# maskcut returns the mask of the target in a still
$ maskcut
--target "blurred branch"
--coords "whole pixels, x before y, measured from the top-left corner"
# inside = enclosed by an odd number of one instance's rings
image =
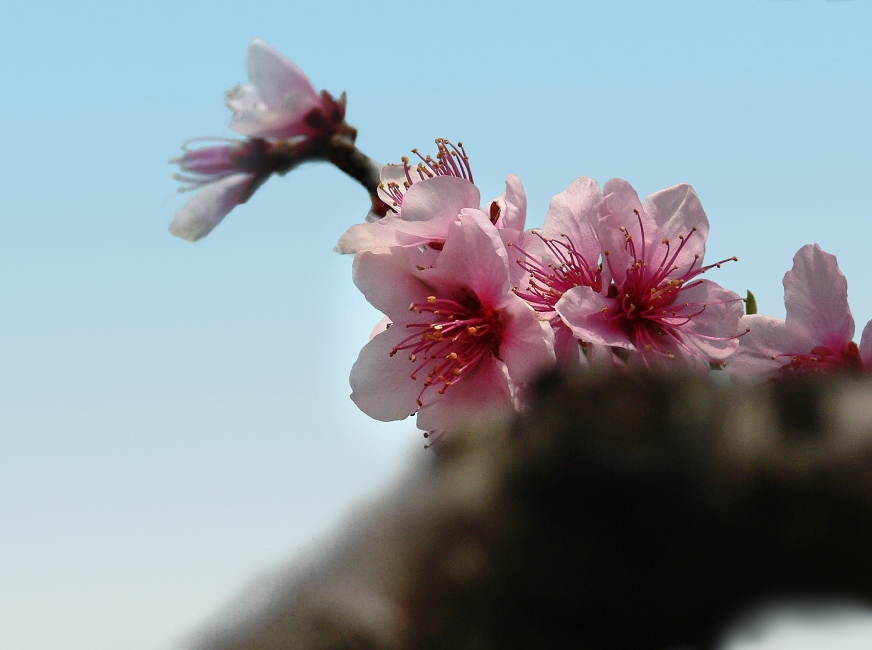
[[[382,503],[358,515],[355,528],[306,575],[288,576],[261,610],[205,637],[196,647],[211,650],[278,650],[282,648],[364,648],[380,650],[460,648],[559,648],[626,649],[711,648],[736,614],[768,597],[791,595],[843,596],[872,602],[872,406],[872,381],[855,379],[773,384],[752,390],[715,384],[703,378],[622,374],[598,379],[553,376],[540,382],[533,406],[509,428],[480,429],[451,437],[430,462]]]

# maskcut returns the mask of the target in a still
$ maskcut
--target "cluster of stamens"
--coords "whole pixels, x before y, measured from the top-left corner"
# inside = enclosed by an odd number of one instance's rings
[[[835,352],[825,346],[817,346],[807,354],[783,354],[771,357],[773,361],[782,358],[789,359],[779,370],[783,377],[797,374],[820,373],[825,373],[843,371],[857,371],[862,370],[863,365],[857,344],[852,341],[843,346],[841,350]]]
[[[435,140],[437,147],[437,153],[435,159],[429,155],[423,157],[416,148],[411,151],[420,160],[414,164],[407,156],[402,158],[405,176],[402,186],[394,181],[380,184],[379,188],[388,195],[392,202],[391,209],[401,208],[405,192],[416,182],[439,176],[448,176],[462,178],[474,184],[474,182],[469,160],[462,143],[458,142],[456,146],[448,140],[440,138]]]
[[[485,306],[471,293],[464,292],[457,298],[440,298],[430,295],[425,302],[410,304],[409,310],[417,314],[429,314],[433,317],[426,322],[406,323],[405,328],[414,331],[390,351],[391,357],[400,352],[406,352],[410,361],[417,364],[410,374],[412,380],[416,382],[421,374],[427,373],[416,402],[421,406],[424,392],[429,388],[437,385],[439,395],[444,394],[448,387],[460,380],[476,367],[482,359],[489,355],[498,356],[502,330],[497,312]]]
[[[698,231],[694,226],[686,235],[679,236],[679,243],[675,248],[667,237],[662,240],[663,254],[656,267],[647,262],[644,226],[638,210],[634,210],[640,229],[641,247],[637,248],[634,238],[624,226],[619,227],[625,238],[625,249],[632,258],[633,262],[626,272],[625,279],[620,287],[613,283],[606,294],[617,301],[618,309],[606,308],[602,310],[607,319],[619,321],[639,349],[663,351],[672,355],[659,337],[666,336],[677,344],[693,354],[698,354],[686,345],[679,334],[679,329],[704,312],[708,306],[718,303],[681,302],[681,293],[702,283],[698,276],[728,261],[737,261],[736,257],[728,258],[709,265],[702,266],[700,255],[696,254],[688,267],[682,271],[676,263],[678,257],[688,242]],[[610,251],[604,251],[606,262],[610,263]],[[721,340],[725,337],[702,337]]]
[[[575,287],[587,286],[599,293],[602,289],[602,265],[587,260],[583,254],[577,250],[571,239],[566,235],[562,235],[560,239],[547,238],[537,231],[533,232],[545,244],[555,262],[544,263],[518,246],[510,244],[524,256],[516,263],[531,276],[525,291],[515,287],[514,293],[526,301],[538,312],[547,312],[554,311],[554,306],[565,292]]]
[[[195,138],[183,144],[183,155],[176,159],[169,161],[173,164],[178,164],[182,173],[173,174],[174,179],[185,184],[179,191],[191,191],[230,175],[242,172],[257,172],[264,169],[270,144],[261,139],[250,139],[242,141],[219,138]],[[196,142],[216,142],[221,144],[191,149],[189,145]]]

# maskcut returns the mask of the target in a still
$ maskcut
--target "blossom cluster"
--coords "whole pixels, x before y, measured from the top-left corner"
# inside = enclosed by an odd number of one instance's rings
[[[703,276],[734,258],[704,263],[709,222],[696,193],[688,184],[676,185],[641,199],[627,181],[612,178],[602,188],[592,178],[580,177],[553,198],[541,229],[526,229],[527,199],[519,177],[509,175],[503,195],[483,204],[464,145],[438,139],[435,157],[419,154],[382,168],[353,147],[356,131],[345,123],[345,98],[317,92],[297,65],[261,41],[253,41],[248,52],[250,82],[227,93],[227,105],[233,112],[233,128],[244,137],[186,151],[175,161],[183,171],[177,178],[199,193],[176,214],[170,232],[193,241],[209,233],[234,206],[245,202],[266,179],[308,160],[328,160],[368,188],[373,206],[365,221],[349,228],[336,245],[337,252],[354,255],[353,281],[383,316],[351,370],[352,400],[371,417],[386,421],[417,415],[418,427],[441,436],[472,418],[523,409],[527,386],[536,376],[555,367],[577,372],[648,368],[702,372],[724,370],[736,382],[759,382],[834,371],[861,371],[872,368],[872,321],[864,328],[859,346],[854,340],[854,321],[847,303],[847,282],[835,259],[816,244],[801,247],[784,279],[786,319],[761,315],[743,305],[743,298]]]
[[[578,178],[552,200],[542,228],[525,230],[526,198],[519,178],[508,176],[504,194],[483,206],[464,147],[438,139],[436,157],[417,155],[419,161],[384,167],[378,193],[390,209],[383,218],[351,227],[340,239],[336,251],[355,255],[352,278],[367,299],[385,315],[351,370],[352,399],[368,416],[390,421],[416,414],[418,427],[432,433],[449,430],[476,414],[523,408],[525,387],[538,374],[556,366],[571,369],[656,368],[703,372],[723,368],[735,381],[754,382],[823,371],[860,369],[872,366],[872,322],[866,326],[859,346],[853,342],[854,324],[847,302],[847,284],[833,256],[812,244],[797,252],[793,269],[784,278],[787,319],[744,313],[743,299],[702,275],[736,258],[706,264],[703,260],[710,225],[697,195],[689,185],[675,185],[641,200],[628,182],[613,178],[602,188],[589,177]]]
[[[416,413],[418,426],[427,431],[448,431],[472,414],[523,407],[525,387],[538,374],[557,365],[568,368],[681,367],[702,371],[724,364],[740,344],[743,299],[702,276],[728,259],[705,265],[703,258],[710,224],[692,187],[679,184],[640,200],[629,183],[614,178],[602,188],[591,178],[578,178],[552,200],[542,229],[525,229],[526,198],[519,178],[509,175],[503,195],[483,205],[465,149],[437,139],[437,156],[385,167],[378,192],[391,209],[383,219],[353,226],[339,239],[338,252],[354,254],[353,277],[358,288],[386,317],[361,353],[351,372],[352,398],[365,413],[380,420],[400,419]]]

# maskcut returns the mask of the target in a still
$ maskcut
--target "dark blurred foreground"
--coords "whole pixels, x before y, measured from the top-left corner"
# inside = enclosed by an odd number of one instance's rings
[[[212,632],[197,637],[194,648],[210,650],[359,649],[460,649],[565,648],[620,649],[713,648],[727,624],[756,605],[782,598],[837,598],[872,604],[872,382],[844,378],[820,382],[774,384],[753,390],[719,385],[697,378],[632,376],[568,380],[554,376],[540,382],[535,406],[511,426],[472,430],[456,436],[387,499],[369,509],[316,565],[279,578],[264,601],[228,611]]]

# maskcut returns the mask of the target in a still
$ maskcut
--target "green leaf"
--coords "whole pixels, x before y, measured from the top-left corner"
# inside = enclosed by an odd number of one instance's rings
[[[757,313],[757,305],[756,300],[752,292],[749,289],[747,292],[747,296],[745,300],[745,311],[746,315],[755,314]]]

